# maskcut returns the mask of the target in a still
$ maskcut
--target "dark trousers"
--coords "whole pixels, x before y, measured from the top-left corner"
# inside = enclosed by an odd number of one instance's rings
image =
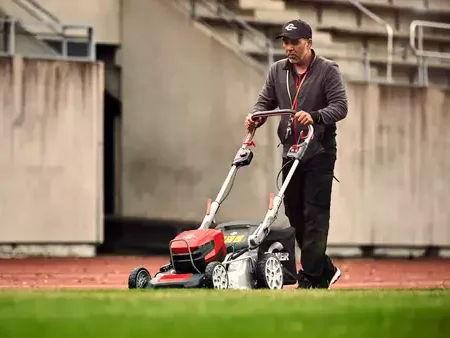
[[[333,155],[323,153],[313,157],[305,163],[300,162],[285,192],[284,201],[285,213],[289,220],[291,226],[295,227],[296,231],[296,239],[301,251],[301,263],[303,272],[313,283],[321,283],[324,278],[330,279],[334,272],[334,267],[329,257],[325,254],[327,243],[329,227],[331,196],[335,162],[337,158]],[[284,181],[293,163],[293,159],[287,158],[283,158],[283,171],[282,176]]]

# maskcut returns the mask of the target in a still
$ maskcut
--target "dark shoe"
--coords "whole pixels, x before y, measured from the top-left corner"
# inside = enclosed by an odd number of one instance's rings
[[[298,289],[311,289],[313,288],[313,284],[312,283],[306,276],[299,272],[298,283]]]
[[[305,289],[330,289],[332,285],[336,283],[341,276],[341,272],[339,268],[335,267],[334,268],[333,272],[324,278],[320,280],[313,280],[307,277],[301,269],[298,273],[298,288]]]
[[[301,269],[298,273],[298,289],[309,289],[324,288],[320,284],[314,283],[311,279],[306,276],[302,270]]]

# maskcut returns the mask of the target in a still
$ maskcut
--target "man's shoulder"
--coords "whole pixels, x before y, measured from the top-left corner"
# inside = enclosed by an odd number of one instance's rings
[[[320,55],[316,55],[316,60],[317,66],[321,67],[325,69],[329,69],[329,68],[338,66],[337,62]]]

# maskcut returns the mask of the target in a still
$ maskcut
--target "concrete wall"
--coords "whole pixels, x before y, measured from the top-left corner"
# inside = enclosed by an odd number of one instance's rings
[[[189,19],[172,8],[169,2],[153,0],[131,0],[123,3],[122,94],[123,110],[122,213],[126,216],[138,216],[154,218],[201,220],[206,210],[206,199],[215,198],[231,166],[231,162],[245,135],[244,118],[251,108],[264,80],[264,73],[247,61],[238,57],[230,50],[195,27]],[[252,166],[239,172],[232,191],[220,212],[220,219],[247,217],[259,219],[268,205],[268,195],[275,187],[275,176],[273,158],[275,135],[266,127],[256,137],[256,157]]]
[[[89,63],[24,59],[16,58],[0,58],[0,174],[2,181],[0,188],[0,243],[95,243],[103,240],[103,214],[102,210],[103,178],[102,164],[103,92],[103,67],[101,63]]]
[[[449,110],[450,100],[450,91],[433,88],[427,89],[348,83],[349,113],[347,119],[341,123],[338,132],[339,156],[336,176],[342,181],[335,185],[333,201],[333,219],[329,240],[334,243],[365,244],[420,245],[450,245],[450,200],[448,172],[450,171],[450,138],[449,134],[450,118]]]
[[[131,0],[124,3],[122,64],[123,68],[122,90],[123,106],[122,188],[122,214],[128,216],[202,221],[206,199],[215,197],[229,169],[231,160],[243,137],[243,117],[251,108],[264,80],[264,74],[196,27],[184,16],[175,11],[168,3],[152,0]],[[449,138],[448,134],[450,93],[435,88],[425,89],[362,84],[349,82],[347,86],[350,108],[348,118],[338,125],[339,151],[336,174],[341,183],[334,184],[330,244],[450,245],[449,212],[450,198],[447,173],[450,168]],[[233,219],[262,219],[266,210],[269,192],[275,191],[275,180],[280,162],[274,121],[256,135],[255,162],[238,174],[233,190],[219,213],[218,222]],[[159,32],[146,35],[137,34],[142,31]],[[285,221],[282,209],[279,222]],[[146,13],[153,13],[150,21]]]

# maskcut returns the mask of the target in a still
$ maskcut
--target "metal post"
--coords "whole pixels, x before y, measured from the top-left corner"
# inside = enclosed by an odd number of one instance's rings
[[[386,24],[387,34],[388,34],[387,49],[387,80],[389,84],[393,81],[392,76],[392,72],[393,52],[393,37],[394,33],[392,28],[390,25]]]
[[[62,56],[66,58],[68,54],[68,44],[66,36],[66,27],[64,24],[62,27]]]
[[[420,78],[420,80],[419,84],[421,85],[425,85],[425,76],[424,61],[424,57],[419,55]],[[418,48],[421,50],[423,50],[423,28],[421,25],[418,30]]]
[[[421,56],[420,59],[423,85],[428,86],[428,74],[427,59],[425,56]],[[424,49],[424,45],[423,40],[424,39],[423,26],[419,26],[418,29],[418,47],[421,51],[422,50]]]
[[[364,61],[365,79],[366,81],[370,81],[371,77],[370,62],[370,57],[367,45],[364,49]]]
[[[97,60],[96,59],[96,55],[95,42],[93,27],[90,26],[87,28],[88,32],[88,51],[89,59],[93,61]]]
[[[190,16],[193,21],[196,17],[196,0],[190,0]]]
[[[16,20],[12,18],[8,18],[9,22],[8,43],[8,51],[7,51],[10,55],[14,55],[15,53],[15,36],[16,36],[15,32]]]

